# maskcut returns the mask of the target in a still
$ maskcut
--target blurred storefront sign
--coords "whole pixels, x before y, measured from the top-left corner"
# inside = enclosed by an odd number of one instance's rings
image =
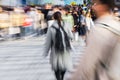
[[[7,6],[21,6],[22,5],[21,0],[0,0],[0,5]]]
[[[75,4],[73,3],[78,4],[83,4],[83,0],[0,0],[0,5],[9,6],[16,6],[29,5],[37,5],[49,3],[57,5],[65,5],[68,4],[66,5]]]

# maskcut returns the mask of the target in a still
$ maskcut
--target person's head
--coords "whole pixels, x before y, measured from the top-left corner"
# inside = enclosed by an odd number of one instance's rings
[[[114,0],[93,0],[93,3],[92,8],[95,12],[97,15],[98,17],[99,15],[100,14],[104,12],[109,12],[114,8],[115,4]]]
[[[65,15],[68,15],[70,10],[70,8],[68,7],[64,7],[63,10],[65,11]]]
[[[60,11],[59,7],[60,6],[56,5],[54,6],[53,7],[53,12],[55,12]]]
[[[86,11],[84,10],[82,10],[82,15],[86,16],[84,15],[86,15]]]
[[[61,23],[62,19],[61,14],[60,12],[56,12],[53,14],[53,18],[58,21],[59,26],[61,27]]]
[[[61,17],[61,13],[60,12],[56,12],[53,14],[53,18],[56,20],[61,20],[62,18]]]
[[[119,8],[115,7],[114,6],[113,14],[117,17],[119,17],[120,15]]]

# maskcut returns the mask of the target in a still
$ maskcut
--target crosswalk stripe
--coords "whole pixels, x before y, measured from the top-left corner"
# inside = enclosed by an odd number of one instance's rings
[[[43,58],[42,53],[43,49],[43,45],[45,37],[41,37],[33,39],[31,38],[26,40],[12,41],[11,41],[0,43],[0,80],[55,80],[54,73],[51,69],[51,66],[49,62],[49,57],[45,58]],[[72,44],[75,49],[72,53],[72,57],[74,65],[76,66],[78,63],[81,57],[81,54],[84,50],[84,48],[79,45],[79,42],[72,42]],[[65,76],[65,80],[70,77],[75,70],[75,66],[71,72],[67,72]]]

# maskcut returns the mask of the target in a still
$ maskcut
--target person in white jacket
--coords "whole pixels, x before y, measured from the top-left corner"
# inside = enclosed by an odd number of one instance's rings
[[[70,71],[72,68],[72,61],[70,51],[67,51],[66,48],[67,47],[65,43],[65,35],[63,34],[63,30],[59,27],[63,27],[69,38],[69,40],[73,38],[72,32],[71,31],[69,27],[66,27],[70,25],[62,21],[61,14],[60,12],[55,12],[53,15],[54,20],[52,25],[49,27],[48,26],[48,30],[46,36],[45,46],[43,55],[46,57],[48,54],[50,50],[50,62],[52,66],[52,69],[55,73],[56,79],[59,80],[63,80],[65,72],[68,71]],[[56,29],[53,28],[52,26],[53,26],[58,29],[60,28],[60,32],[62,33],[62,39],[65,51],[61,54],[61,53],[56,52],[55,47],[56,49],[55,45],[55,41]]]

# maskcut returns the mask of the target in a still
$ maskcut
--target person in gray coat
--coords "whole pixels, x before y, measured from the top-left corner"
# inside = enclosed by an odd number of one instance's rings
[[[72,76],[73,77],[69,80],[120,80],[120,22],[115,19],[115,16],[112,15],[111,9],[113,9],[114,5],[114,0],[93,0],[93,4],[92,9],[94,10],[97,17],[96,21],[95,22],[95,27],[94,27],[91,29],[87,39],[87,46],[84,53],[81,58],[79,62],[80,62],[76,70]]]
[[[70,51],[67,51],[66,48],[67,47],[65,43],[65,39],[64,35],[65,37],[63,30],[59,27],[62,27],[65,31],[66,32],[69,39],[69,42],[73,37],[71,30],[69,28],[69,24],[68,24],[64,22],[63,21],[61,17],[61,13],[59,12],[55,12],[53,15],[54,20],[52,25],[49,27],[46,35],[46,39],[45,44],[44,53],[43,53],[45,57],[47,56],[50,51],[50,62],[52,66],[52,69],[55,73],[56,79],[59,80],[63,80],[65,72],[68,71],[70,71],[72,68],[72,61]],[[56,29],[54,28],[60,29],[61,35],[62,35],[62,39],[65,51],[64,49],[64,53],[62,53],[62,54],[55,51],[55,41]],[[53,26],[56,28],[51,27]]]

